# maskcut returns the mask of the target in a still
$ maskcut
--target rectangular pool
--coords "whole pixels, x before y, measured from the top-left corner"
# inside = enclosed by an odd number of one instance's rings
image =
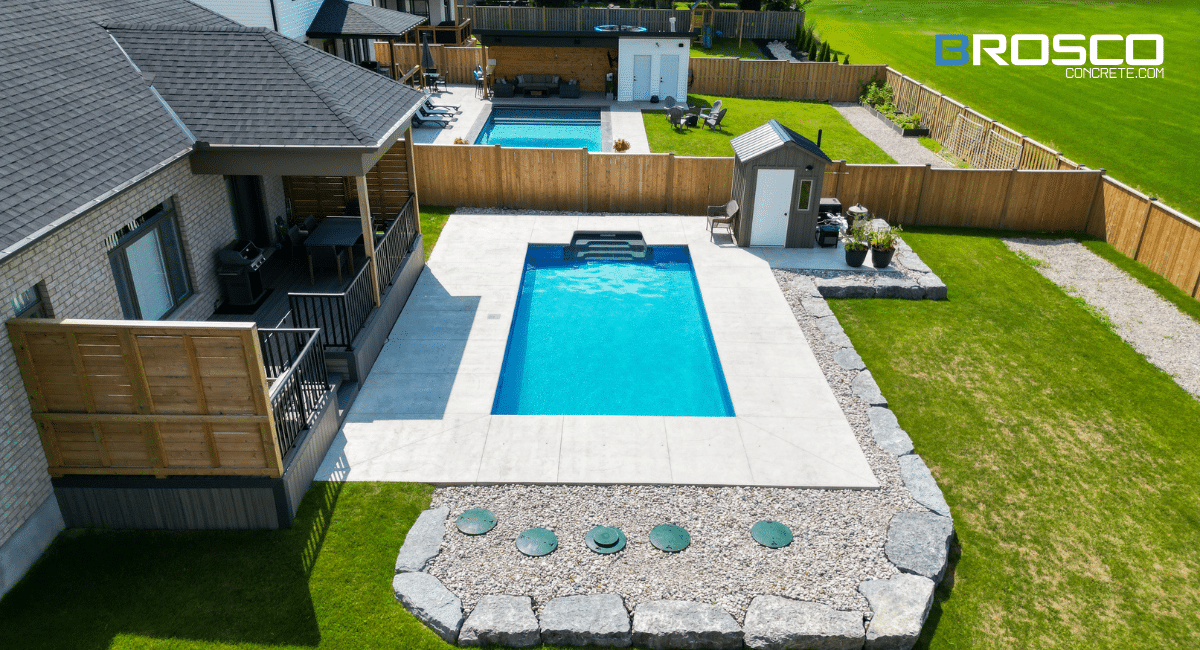
[[[591,152],[602,152],[601,110],[597,108],[565,109],[550,109],[497,107],[492,109],[491,114],[476,139],[474,144],[496,144],[513,147],[568,148],[586,148]]]
[[[642,415],[730,417],[734,412],[686,246],[655,246],[650,261],[615,261],[565,260],[564,246],[530,245],[492,413],[502,414]]]

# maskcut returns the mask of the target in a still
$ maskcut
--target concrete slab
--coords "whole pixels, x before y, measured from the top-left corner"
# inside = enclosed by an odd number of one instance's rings
[[[879,487],[771,272],[773,258],[787,259],[785,255],[738,248],[722,235],[710,240],[703,217],[603,215],[452,215],[427,266],[317,476],[327,480],[417,481],[444,484],[481,482],[678,484],[874,488]],[[490,415],[516,303],[526,247],[531,241],[565,244],[576,229],[641,230],[651,245],[688,245],[736,416],[727,418],[563,415]]]

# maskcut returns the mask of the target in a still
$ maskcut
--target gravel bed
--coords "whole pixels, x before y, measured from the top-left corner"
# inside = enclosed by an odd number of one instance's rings
[[[918,137],[904,137],[870,113],[867,109],[856,103],[837,102],[831,105],[858,131],[878,146],[900,164],[929,164],[935,168],[952,168],[951,164],[937,154],[920,144]]]
[[[767,49],[776,60],[792,61],[797,62],[801,62],[801,60],[795,57],[788,48],[785,42],[775,40],[764,45]]]
[[[880,490],[824,490],[781,488],[619,485],[615,486],[555,486],[511,485],[442,487],[434,491],[432,507],[450,507],[443,550],[426,569],[462,600],[468,614],[481,596],[495,594],[531,595],[537,612],[553,597],[611,592],[622,596],[628,609],[649,600],[680,599],[719,605],[741,624],[751,599],[764,593],[826,604],[838,610],[869,612],[868,602],[856,590],[865,579],[886,579],[898,573],[883,552],[889,522],[896,512],[924,512],[903,487],[897,460],[873,442],[865,404],[853,396],[849,383],[857,373],[844,370],[832,360],[835,350],[799,302],[814,290],[809,279],[791,271],[774,272],[881,486]],[[559,549],[546,557],[528,558],[515,551],[514,540],[523,529],[534,526],[550,528],[558,535]],[[791,546],[775,550],[759,546],[749,536],[749,527],[759,519],[775,519],[790,526],[796,538]],[[596,524],[620,527],[628,537],[627,549],[612,555],[598,555],[585,548],[583,536]],[[660,523],[675,523],[689,530],[693,545],[679,554],[665,554],[648,544],[649,530]],[[455,518],[466,509],[488,507],[500,519],[496,529],[484,536],[468,537],[454,529]]]
[[[1074,239],[1040,240],[1014,238],[1003,240],[1010,249],[1024,253],[1049,265],[1036,268],[1043,275],[1065,290],[1070,295],[1083,298],[1088,304],[1105,314],[1113,324],[1115,332],[1151,362],[1172,376],[1178,384],[1194,396],[1200,398],[1200,324],[1150,289],[1108,261],[1098,256]]]

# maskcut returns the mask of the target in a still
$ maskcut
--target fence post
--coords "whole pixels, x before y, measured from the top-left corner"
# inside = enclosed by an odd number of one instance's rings
[[[829,97],[828,101],[832,103],[834,99],[835,89],[835,82],[834,77],[840,76],[840,73],[838,71],[840,66],[834,63],[833,72],[830,76],[830,82]]]
[[[1157,197],[1148,197],[1147,202],[1146,213],[1137,246],[1134,253],[1133,258],[1136,261],[1140,252],[1148,226],[1149,217],[1152,212]]]
[[[666,184],[665,191],[667,199],[666,208],[665,212],[674,214],[674,201],[673,201],[675,170],[675,154],[672,152],[667,154],[667,165]]]
[[[1098,197],[1103,191],[1103,179],[1107,170],[1100,168],[1100,172],[1097,176],[1097,183],[1091,200],[1089,203],[1087,214],[1087,219],[1085,222],[1085,232],[1091,233],[1092,213]],[[1104,235],[1104,239],[1107,243],[1107,228]]]
[[[745,15],[745,11],[739,11],[738,34],[738,44],[739,50],[742,46],[743,32],[743,28]]]
[[[418,190],[415,172],[415,149],[413,146],[413,135],[411,123],[410,123],[404,134],[407,175],[409,183],[409,192],[413,200],[413,207],[417,229],[417,233],[420,233],[419,202]]]
[[[931,172],[931,163],[926,163],[923,173],[921,187],[919,191],[916,208],[914,212],[913,221],[913,225],[919,225],[920,221],[923,198],[924,193],[930,178]]]
[[[1024,168],[1024,154],[1028,138],[1026,136],[1022,135],[1018,152],[1017,159],[1017,168]]]
[[[585,147],[581,149],[582,161],[582,177],[581,181],[582,193],[582,212],[589,212],[589,168],[590,154],[587,148]]]
[[[500,205],[505,208],[510,207],[508,204],[505,179],[509,172],[503,164],[503,152],[500,144],[496,144],[493,149],[495,153],[495,164],[493,169],[498,180],[498,184],[497,191]]]
[[[999,228],[1005,229],[1008,214],[1010,201],[1018,170],[1014,167],[1010,172],[1010,177],[999,221]]]

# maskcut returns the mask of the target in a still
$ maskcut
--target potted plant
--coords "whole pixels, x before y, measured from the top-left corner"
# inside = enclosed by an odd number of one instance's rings
[[[861,222],[851,228],[845,237],[843,245],[845,252],[846,261],[847,265],[853,268],[859,268],[864,262],[869,248],[869,244],[865,227],[865,222]]]
[[[898,239],[897,235],[903,229],[898,225],[893,228],[874,230],[870,233],[870,243],[873,266],[881,269],[888,266],[895,252]]]

